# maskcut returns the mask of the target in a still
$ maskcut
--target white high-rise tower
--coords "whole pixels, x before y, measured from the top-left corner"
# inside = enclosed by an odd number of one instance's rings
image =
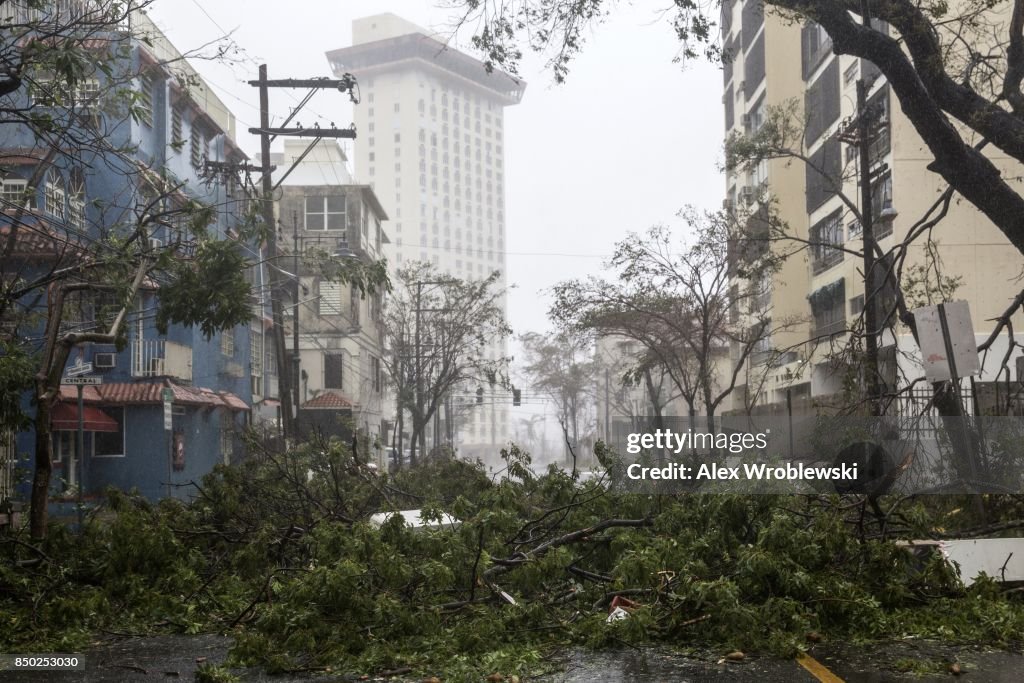
[[[500,271],[499,288],[507,287],[503,107],[519,103],[526,84],[500,71],[488,73],[481,61],[448,47],[428,31],[392,14],[381,14],[353,21],[353,46],[326,53],[335,74],[352,73],[358,77],[361,101],[355,108],[355,123],[359,134],[355,144],[356,176],[372,186],[391,219],[388,259],[395,269],[410,261],[430,262],[441,272],[463,279],[482,279],[494,271]],[[504,401],[502,392],[485,388],[486,400],[458,430],[457,444],[461,456],[492,458],[508,439],[508,410],[512,397]],[[495,357],[507,355],[507,344],[498,342],[487,352]]]

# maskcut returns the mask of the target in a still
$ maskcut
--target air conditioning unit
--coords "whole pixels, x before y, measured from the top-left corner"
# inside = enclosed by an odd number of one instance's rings
[[[740,188],[739,195],[742,200],[748,204],[752,203],[756,200],[757,194],[756,189],[752,186],[747,185]]]
[[[149,247],[152,249],[158,249],[163,248],[164,244],[163,240],[156,238],[151,237],[149,240]]]
[[[161,376],[166,374],[165,369],[165,359],[161,358],[151,358],[149,361],[149,376]]]
[[[108,369],[116,367],[116,353],[108,352],[101,353],[95,353],[93,359],[93,364],[95,368],[104,369]]]
[[[722,209],[728,212],[731,212],[735,210],[735,202],[731,199],[727,198],[722,201]]]

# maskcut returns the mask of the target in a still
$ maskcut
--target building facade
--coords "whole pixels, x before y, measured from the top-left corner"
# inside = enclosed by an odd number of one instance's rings
[[[385,374],[383,369],[382,292],[362,294],[356,287],[336,281],[316,256],[334,255],[343,260],[356,259],[368,264],[383,259],[388,240],[384,227],[388,217],[370,186],[353,183],[346,166],[346,158],[339,143],[321,140],[310,153],[296,163],[312,140],[287,139],[278,168],[292,170],[281,185],[282,195],[277,203],[282,230],[280,249],[284,256],[280,266],[291,269],[298,279],[285,309],[287,356],[298,362],[300,426],[339,435],[354,427],[361,455],[381,461],[383,403]],[[295,339],[300,354],[295,356]]]
[[[144,14],[138,13],[105,38],[118,47],[113,68],[80,83],[76,93],[57,92],[39,75],[6,98],[26,104],[32,112],[61,121],[85,115],[94,134],[110,146],[109,154],[100,143],[84,151],[60,149],[58,154],[23,125],[6,121],[0,127],[3,202],[0,223],[6,249],[2,265],[4,278],[15,278],[103,258],[96,245],[118,237],[118,230],[144,221],[148,238],[136,246],[142,258],[186,260],[195,255],[196,235],[183,208],[197,203],[210,208],[204,228],[219,240],[235,234],[244,198],[236,183],[210,175],[207,162],[242,162],[246,158],[234,141],[234,117]],[[191,496],[190,483],[241,454],[240,430],[245,426],[253,392],[249,376],[251,338],[249,324],[206,337],[199,328],[172,324],[164,335],[157,331],[154,312],[160,292],[158,283],[147,280],[130,305],[121,344],[80,343],[69,357],[67,375],[86,373],[101,383],[83,389],[84,409],[79,416],[76,387],[64,386],[52,412],[55,497],[98,495],[110,484],[124,490],[137,489],[149,499]],[[105,332],[121,302],[116,294],[89,291],[65,301],[61,331]],[[54,304],[33,294],[4,310],[3,333],[12,341],[41,344],[39,312]],[[127,85],[136,93],[136,108],[130,115],[109,105],[104,94]],[[30,472],[35,433],[19,432],[13,451]],[[85,426],[84,453],[76,451],[79,418]],[[57,3],[58,10],[73,12],[78,4]],[[169,424],[163,406],[169,397],[172,407]],[[129,78],[116,86],[104,78]],[[72,122],[69,135],[83,132]],[[26,411],[35,413],[26,396]]]
[[[507,285],[504,150],[504,107],[519,103],[526,84],[500,72],[487,73],[482,62],[450,48],[426,30],[388,13],[353,21],[353,46],[326,53],[335,74],[353,73],[359,80],[361,100],[355,109],[355,122],[359,135],[355,144],[355,166],[359,180],[372,186],[391,219],[391,242],[386,251],[393,269],[415,261],[432,263],[438,271],[464,280],[483,279],[495,270],[502,274],[497,286],[503,290]],[[461,456],[493,456],[508,439],[508,405],[496,402],[482,410],[471,411],[471,417],[458,431],[456,445]],[[494,359],[508,356],[505,343],[495,344],[486,352]],[[476,387],[467,387],[467,397]]]
[[[877,243],[883,253],[894,254],[916,221],[923,217],[945,187],[941,178],[927,169],[932,155],[902,112],[884,77],[873,64],[848,55],[835,55],[826,32],[814,23],[798,24],[764,12],[760,1],[735,1],[722,3],[723,48],[733,57],[723,68],[726,135],[756,135],[768,118],[787,108],[803,131],[795,146],[811,163],[785,158],[771,159],[728,175],[725,206],[737,213],[754,213],[770,201],[791,237],[807,246],[788,258],[769,283],[761,303],[775,321],[788,321],[769,341],[773,354],[761,354],[762,362],[748,365],[732,406],[737,410],[793,404],[809,410],[844,390],[851,377],[851,366],[835,359],[863,324],[864,294],[861,229],[840,193],[860,207],[858,144],[846,134],[857,114],[857,81],[865,82],[868,108],[874,112],[870,145],[872,214]],[[1020,287],[1015,283],[1024,261],[999,230],[969,203],[953,201],[946,216],[929,234],[909,245],[900,283],[911,307],[961,299],[969,302],[977,340],[985,339]],[[923,375],[919,352],[908,329],[893,320],[878,337],[881,377],[887,388],[905,387]],[[986,357],[978,380],[994,381],[1008,345],[1000,339]],[[1018,163],[993,155],[1007,179],[1021,177]],[[883,23],[874,22],[876,30],[890,31]]]

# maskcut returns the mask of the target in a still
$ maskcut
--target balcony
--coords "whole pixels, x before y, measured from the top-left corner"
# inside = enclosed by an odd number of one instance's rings
[[[147,340],[133,337],[131,344],[132,362],[131,366],[132,376],[138,378],[169,377],[188,382],[192,382],[192,348],[165,340]]]

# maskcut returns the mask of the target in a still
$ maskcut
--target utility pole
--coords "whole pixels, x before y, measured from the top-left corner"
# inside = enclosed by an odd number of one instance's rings
[[[421,308],[422,282],[417,282],[415,318],[415,333],[414,344],[416,381],[415,386],[415,400],[416,410],[413,427],[419,441],[421,456],[425,447],[425,425],[422,425],[423,399],[420,325],[421,321]],[[414,438],[411,447],[410,464],[415,464],[417,443]]]
[[[250,128],[248,132],[261,136],[262,203],[263,219],[267,228],[268,260],[279,257],[273,194],[272,168],[269,163],[271,141],[278,136],[305,136],[315,138],[300,159],[322,138],[356,138],[355,127],[346,129],[328,128],[287,127],[316,90],[330,88],[349,93],[352,103],[358,103],[356,78],[349,73],[340,79],[300,79],[268,80],[266,64],[259,66],[259,79],[248,83],[259,90],[260,112],[260,128]],[[279,389],[282,411],[282,433],[286,440],[297,440],[298,406],[300,402],[298,363],[290,364],[286,355],[282,304],[276,294],[281,288],[281,272],[271,268],[271,304],[273,324],[273,336],[279,376]],[[271,88],[309,88],[310,92],[292,112],[281,127],[270,128],[269,90]],[[295,362],[298,358],[298,311],[296,306],[293,319],[294,327],[293,335]],[[285,173],[291,172],[294,165]]]
[[[270,268],[271,288],[271,301],[273,336],[279,376],[279,383],[282,414],[282,435],[286,441],[295,437],[295,415],[293,411],[290,368],[284,356],[284,341],[283,312],[280,300],[276,294],[281,285],[281,275],[277,269]],[[261,137],[262,193],[262,206],[263,220],[267,230],[268,258],[276,258],[278,254],[276,221],[273,199],[272,174],[269,170],[271,136],[263,133]],[[267,83],[267,68],[265,64],[259,66],[259,79],[260,125],[262,129],[270,126],[269,93]]]
[[[299,240],[297,220],[297,213],[293,211],[293,264],[294,286],[293,290],[294,296],[292,302],[293,309],[292,324],[293,357],[294,399],[294,404],[297,416],[298,407],[302,404],[301,397],[301,357],[299,343],[299,331],[300,317],[299,304],[301,287],[299,265]]]

